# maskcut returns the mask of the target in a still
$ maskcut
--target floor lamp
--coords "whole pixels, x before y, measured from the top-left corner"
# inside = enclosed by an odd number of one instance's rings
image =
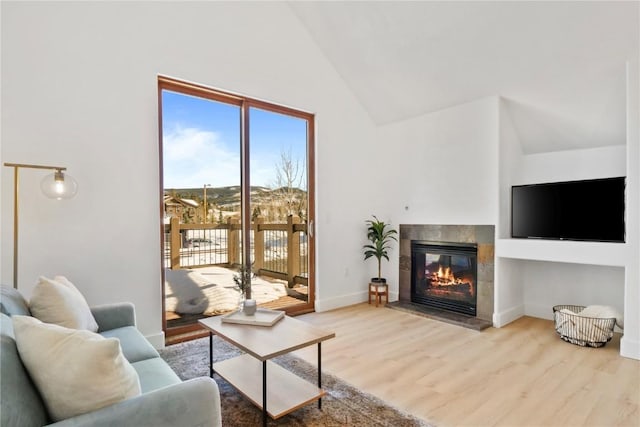
[[[4,163],[4,166],[14,168],[14,186],[13,190],[14,200],[14,218],[13,229],[14,233],[13,240],[13,285],[16,290],[18,286],[18,240],[19,200],[19,169],[23,168],[53,170],[54,172],[45,176],[41,182],[41,190],[47,197],[59,200],[73,198],[77,192],[77,183],[74,178],[64,173],[65,167],[25,164],[9,163]]]

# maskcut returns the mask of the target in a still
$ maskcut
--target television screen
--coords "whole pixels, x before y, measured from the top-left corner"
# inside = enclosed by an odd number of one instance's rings
[[[512,237],[518,238],[564,239],[569,240],[613,242],[625,242],[625,177],[612,178],[516,186],[512,186],[512,210],[511,215]]]

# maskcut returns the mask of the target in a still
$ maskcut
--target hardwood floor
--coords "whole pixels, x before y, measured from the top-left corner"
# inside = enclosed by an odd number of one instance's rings
[[[579,347],[560,340],[551,321],[525,317],[503,328],[492,328],[478,332],[410,314],[364,303],[328,312],[305,314],[297,318],[336,332],[336,337],[323,343],[323,369],[405,411],[439,426],[640,426],[640,362],[619,356],[619,334],[604,347],[597,349]],[[315,365],[317,354],[314,346],[294,353]]]

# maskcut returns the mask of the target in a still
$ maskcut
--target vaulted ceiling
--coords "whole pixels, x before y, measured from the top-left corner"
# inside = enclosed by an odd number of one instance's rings
[[[532,153],[625,144],[626,60],[639,55],[640,2],[511,1],[507,2],[412,1],[322,2],[290,2],[290,6],[324,54],[344,80],[375,123],[382,125],[407,119],[488,96],[499,95],[504,99],[525,153]]]

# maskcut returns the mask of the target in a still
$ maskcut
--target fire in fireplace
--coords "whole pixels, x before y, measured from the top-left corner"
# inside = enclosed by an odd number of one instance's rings
[[[412,261],[411,302],[474,316],[476,315],[477,295],[477,244],[411,241]]]

